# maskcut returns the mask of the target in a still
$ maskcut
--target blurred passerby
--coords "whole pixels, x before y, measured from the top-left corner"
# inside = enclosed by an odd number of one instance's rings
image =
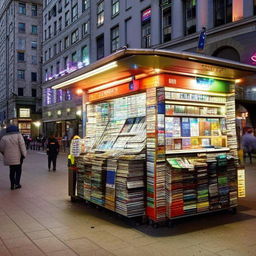
[[[242,147],[244,151],[244,158],[246,158],[246,154],[248,154],[250,162],[251,164],[252,162],[252,153],[256,152],[256,138],[253,134],[253,130],[249,128],[245,134],[242,137],[241,141]]]
[[[0,152],[3,154],[4,158],[4,164],[10,167],[10,176],[11,190],[17,189],[21,188],[20,181],[21,176],[23,159],[25,158],[27,153],[25,143],[23,138],[19,131],[18,127],[13,125],[10,125],[6,130],[6,135],[3,136],[0,142]]]
[[[48,140],[47,147],[48,163],[48,171],[52,170],[51,169],[51,162],[53,165],[53,171],[56,171],[56,164],[57,156],[59,152],[59,144],[56,138],[55,138],[52,134]]]

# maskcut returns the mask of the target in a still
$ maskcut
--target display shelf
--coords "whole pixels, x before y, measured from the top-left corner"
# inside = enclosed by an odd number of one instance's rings
[[[173,104],[177,104],[177,102],[182,102],[186,103],[186,105],[190,105],[191,102],[192,103],[197,103],[195,104],[201,103],[212,104],[219,105],[221,105],[217,107],[224,106],[226,105],[226,102],[220,102],[208,101],[196,100],[180,99],[166,99],[166,103],[173,102]],[[189,104],[187,104],[188,102]],[[212,106],[211,104],[210,106]]]
[[[177,137],[172,136],[174,137],[168,137],[171,139],[178,139],[193,138],[191,139],[196,138],[213,138],[211,137],[215,138],[219,138],[220,137],[225,138],[228,136],[224,135],[210,135],[206,136],[194,136],[186,137],[184,136],[182,137],[183,136]]]
[[[203,114],[205,115],[197,114],[173,114],[171,115],[165,115],[168,117],[195,117],[202,118],[206,118],[210,119],[211,118],[226,118],[226,116],[224,115],[209,115]]]
[[[220,105],[226,105],[226,103],[218,104],[220,103],[211,103],[207,101],[208,102],[204,101],[197,101],[196,103],[190,102],[188,103],[190,104],[186,104],[189,102],[187,102],[182,99],[183,100],[178,100],[176,101],[172,99],[170,100],[166,100],[166,104],[180,105],[193,106],[200,106],[204,107],[202,106],[209,107],[220,107]]]
[[[217,148],[219,149],[213,148],[208,148],[196,149],[184,150],[180,150],[166,151],[166,154],[170,155],[181,154],[199,153],[209,153],[222,152],[226,152],[230,151],[230,148],[224,147],[226,148]]]

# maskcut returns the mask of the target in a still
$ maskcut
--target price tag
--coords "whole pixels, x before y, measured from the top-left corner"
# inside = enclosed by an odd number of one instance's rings
[[[246,196],[245,185],[245,169],[242,168],[238,168],[238,197],[241,198]]]

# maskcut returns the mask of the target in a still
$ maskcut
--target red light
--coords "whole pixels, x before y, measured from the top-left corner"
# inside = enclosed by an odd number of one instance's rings
[[[81,95],[83,92],[83,90],[79,88],[79,89],[76,90],[76,94],[79,95]]]

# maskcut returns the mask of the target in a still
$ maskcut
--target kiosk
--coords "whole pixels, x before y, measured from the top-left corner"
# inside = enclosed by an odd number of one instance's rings
[[[183,217],[228,209],[236,209],[238,196],[237,175],[238,163],[235,118],[235,87],[252,82],[256,67],[196,54],[165,51],[160,50],[126,49],[117,52],[81,70],[77,71],[62,79],[53,88],[78,88],[83,90],[83,120],[84,138],[75,144],[73,150],[77,150],[74,168],[69,169],[70,188],[69,194],[73,200],[78,197],[128,217],[145,216],[154,223]]]

